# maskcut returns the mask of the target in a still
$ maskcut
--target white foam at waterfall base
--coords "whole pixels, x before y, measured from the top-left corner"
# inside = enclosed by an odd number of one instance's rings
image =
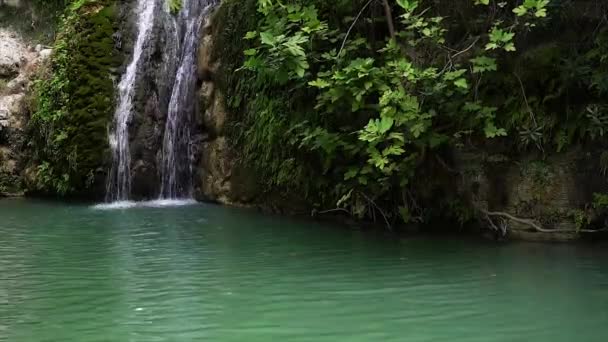
[[[134,201],[119,201],[108,203],[103,203],[92,206],[92,209],[99,210],[121,210],[135,208],[161,208],[172,207],[189,206],[198,204],[197,200],[191,199],[159,199],[157,200],[136,202]]]

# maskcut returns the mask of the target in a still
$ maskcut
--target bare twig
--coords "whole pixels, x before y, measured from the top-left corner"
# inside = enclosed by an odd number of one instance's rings
[[[505,237],[507,231],[506,227],[506,223],[505,225],[504,222],[501,224],[501,228],[498,227],[490,217],[489,215],[485,215],[485,218],[486,220],[489,224],[491,229],[495,231],[496,232],[500,232],[504,238],[504,235]]]
[[[362,8],[353,22],[349,28],[346,34],[342,43],[339,51],[337,55],[338,59],[340,57],[341,53],[343,50],[347,40],[352,30],[365,10],[374,0],[369,0]]]
[[[453,60],[454,59],[464,53],[465,53],[474,47],[479,40],[481,38],[477,37],[468,47],[463,50],[460,51],[446,46],[441,46],[445,49],[456,53],[453,56],[449,53],[447,54],[447,58],[448,60],[444,67],[440,73],[441,74],[442,74],[447,70],[451,69],[453,65],[454,65]]]
[[[392,230],[392,226],[389,222],[387,217],[382,209],[370,198],[366,195],[364,193],[360,192],[361,195],[381,214],[389,230]]]
[[[391,8],[388,2],[388,0],[382,0],[383,6],[384,6],[385,14],[387,20],[387,24],[389,32],[391,39],[395,39],[396,37],[396,33],[393,21]]]
[[[335,212],[339,211],[344,212],[350,215],[351,213],[347,210],[344,208],[335,208],[333,209],[325,210],[317,212],[317,214],[324,214],[328,213]]]
[[[449,172],[452,173],[456,174],[460,174],[461,173],[457,170],[448,165],[439,155],[435,155],[435,157],[438,163],[445,169]]]
[[[467,48],[457,53],[450,57],[451,59],[455,59],[458,56],[464,53],[465,53],[474,47],[479,40],[481,38],[477,37]]]
[[[523,98],[524,98],[525,103],[530,115],[531,119],[532,119],[535,126],[536,127],[538,126],[533,112],[529,104],[525,90],[523,83],[521,79],[517,73],[514,73],[514,74],[518,81],[520,85]]]

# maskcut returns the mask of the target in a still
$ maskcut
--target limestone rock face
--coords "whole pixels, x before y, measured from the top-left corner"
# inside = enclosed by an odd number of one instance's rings
[[[52,50],[42,48],[38,51],[28,47],[16,33],[6,29],[0,28],[0,196],[19,194],[21,187],[21,175],[23,171],[20,163],[25,129],[29,115],[27,99],[32,87],[33,76],[42,63],[52,54]],[[19,6],[19,1],[5,1],[6,5]]]
[[[456,164],[462,176],[462,186],[460,193],[471,198],[477,207],[492,213],[505,213],[526,220],[530,220],[547,232],[541,232],[528,224],[496,216],[492,217],[495,223],[503,223],[507,225],[509,238],[540,241],[566,241],[580,238],[581,234],[577,232],[576,214],[584,214],[593,220],[593,214],[585,211],[593,201],[594,193],[608,193],[608,183],[601,171],[602,151],[586,150],[580,147],[569,152],[546,156],[531,152],[508,158],[501,158],[482,157],[482,153],[457,153]]]
[[[20,7],[23,5],[23,1],[21,0],[0,0],[0,5],[7,5],[7,6],[19,8]]]
[[[220,137],[224,135],[225,131],[225,126],[228,115],[224,105],[225,98],[221,92],[217,91],[212,93],[212,97],[208,98],[210,102],[204,110],[203,119],[203,123],[206,130],[208,134],[212,137]],[[209,87],[213,89],[213,85]]]
[[[16,76],[24,63],[26,62],[26,49],[22,42],[18,39],[16,34],[7,30],[0,30],[0,78],[7,78]]]
[[[133,123],[133,133],[131,145],[131,150],[133,163],[132,168],[132,191],[134,198],[138,200],[149,199],[157,196],[158,189],[157,188],[160,181],[159,176],[160,155],[156,155],[161,150],[163,135],[163,124],[164,118],[159,109],[158,97],[153,92],[147,100],[141,113],[143,115],[135,115]]]
[[[216,75],[221,60],[214,60],[213,55],[214,48],[213,21],[211,21],[203,28],[204,33],[200,43],[198,61],[199,80],[201,84],[199,92],[199,119],[202,123],[204,133],[199,144],[201,158],[197,172],[196,189],[197,199],[207,201],[215,201],[225,204],[241,206],[253,206],[260,191],[254,173],[238,163],[238,153],[231,145],[226,132],[227,123],[231,121],[231,113],[225,108],[226,98],[216,83]]]
[[[8,95],[0,97],[0,131],[8,129],[13,129],[22,130],[24,127],[24,118],[26,114],[26,110],[24,102],[25,94],[20,94]]]

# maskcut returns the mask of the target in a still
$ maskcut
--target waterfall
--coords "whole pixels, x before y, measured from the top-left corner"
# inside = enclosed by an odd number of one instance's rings
[[[184,0],[178,19],[178,28],[183,36],[180,47],[178,68],[168,108],[162,150],[161,175],[161,187],[160,198],[173,199],[186,197],[190,198],[193,194],[192,178],[191,127],[196,92],[197,64],[197,50],[200,38],[201,25],[216,2],[215,0]]]
[[[133,115],[136,90],[143,80],[142,74],[151,74],[156,75],[154,90],[159,98],[159,110],[166,114],[161,154],[158,167],[161,181],[160,188],[160,199],[193,198],[193,158],[191,136],[195,106],[197,81],[197,56],[201,27],[211,10],[220,0],[182,0],[180,12],[175,14],[170,13],[168,0],[137,0],[137,36],[134,46],[133,57],[118,85],[118,103],[109,140],[113,154],[112,167],[108,178],[106,198],[106,202],[121,202],[130,200],[131,190],[131,159],[129,145],[129,123]],[[161,33],[166,40],[160,43],[154,36],[155,21],[159,22]],[[146,62],[149,58],[156,59],[156,52],[160,52],[158,69],[151,69]]]
[[[113,132],[109,132],[109,140],[113,155],[112,166],[108,180],[106,198],[107,201],[121,201],[128,200],[130,195],[130,165],[131,161],[129,147],[129,137],[128,126],[133,108],[133,100],[135,93],[135,86],[138,78],[137,76],[145,58],[146,46],[150,39],[153,32],[155,10],[157,1],[155,0],[137,0],[137,7],[138,18],[137,23],[137,36],[133,53],[133,58],[122,77],[118,87],[118,105],[115,112],[114,119]]]

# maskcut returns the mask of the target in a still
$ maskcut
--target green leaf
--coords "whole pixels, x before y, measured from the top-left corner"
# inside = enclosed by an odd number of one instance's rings
[[[410,129],[410,131],[414,137],[415,138],[419,138],[426,130],[426,125],[423,123],[425,122],[421,122],[414,124]]]
[[[488,57],[484,56],[480,56],[475,58],[471,59],[471,63],[473,64],[473,73],[483,73],[489,71],[496,71],[497,67],[496,60],[493,58]]]
[[[356,177],[357,176],[359,172],[358,168],[350,168],[349,171],[346,172],[344,176],[344,181],[349,180]]]
[[[398,133],[394,132],[389,134],[389,138],[395,140],[400,141],[402,143],[406,142],[405,141],[405,139],[403,133]]]
[[[255,38],[258,37],[258,32],[256,31],[250,31],[245,35],[244,39],[250,40]]]
[[[392,145],[383,150],[382,155],[386,157],[386,156],[390,156],[392,155],[397,156],[401,155],[406,151],[401,147],[396,145]]]
[[[327,88],[331,86],[331,84],[325,80],[320,78],[317,79],[308,83],[308,84],[313,87],[315,87],[321,89]]]
[[[379,122],[378,129],[379,133],[383,134],[387,132],[393,127],[394,123],[394,119],[386,117],[383,117]]]
[[[305,75],[305,71],[307,71],[303,68],[299,67],[297,67],[295,71],[296,73],[299,77],[303,77]]]
[[[484,127],[484,132],[487,138],[493,138],[503,136],[507,136],[507,133],[505,129],[496,127],[493,122],[487,122],[485,129]]]
[[[466,79],[464,78],[460,78],[455,81],[454,80],[454,85],[459,88],[464,89],[468,89],[468,84]]]
[[[460,69],[458,70],[445,73],[444,78],[447,81],[451,81],[456,79],[460,77],[466,73],[466,69]]]
[[[409,208],[406,206],[400,206],[399,209],[399,213],[404,223],[410,223],[412,219],[412,217]]]
[[[513,43],[510,43],[506,44],[504,48],[506,52],[507,51],[512,52],[512,51],[516,51],[515,45]]]
[[[418,6],[418,1],[416,0],[396,0],[397,4],[407,12],[411,12],[415,10]]]
[[[270,32],[266,31],[267,32],[261,32],[260,35],[261,42],[266,45],[268,45],[275,46],[276,42],[276,38]]]
[[[528,11],[526,7],[522,5],[513,9],[513,13],[517,14],[516,15],[521,17],[521,16],[525,15]]]

